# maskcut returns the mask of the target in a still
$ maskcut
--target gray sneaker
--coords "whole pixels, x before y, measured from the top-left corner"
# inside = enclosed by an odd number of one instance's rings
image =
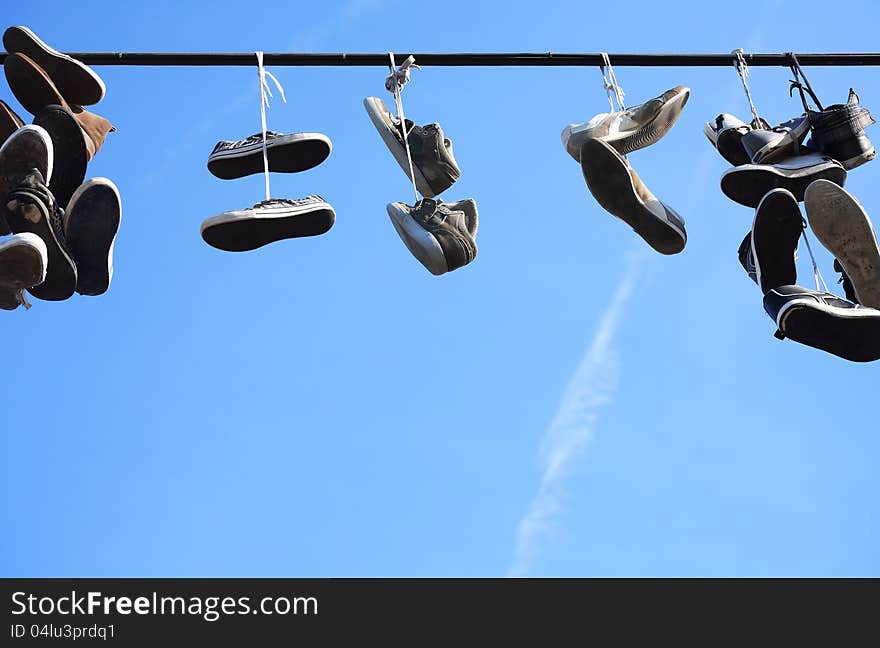
[[[440,275],[454,270],[470,263],[477,255],[476,235],[478,227],[478,215],[476,203],[473,199],[444,203],[440,200],[425,198],[412,207],[400,202],[387,204],[387,211],[398,234],[412,254],[434,275]]]
[[[40,284],[45,280],[48,262],[47,247],[40,237],[32,233],[23,233],[0,241],[0,309],[12,311],[22,305],[30,307],[23,292]]]
[[[364,101],[365,108],[371,120],[406,176],[410,177],[409,164],[404,139],[409,143],[412,160],[414,178],[417,190],[425,197],[434,197],[450,187],[460,177],[461,173],[453,154],[452,143],[444,134],[439,124],[434,123],[421,127],[407,118],[404,129],[398,119],[394,117],[380,98],[368,97]]]
[[[810,130],[810,122],[806,114],[792,119],[771,129],[752,129],[742,136],[741,143],[751,162],[756,164],[776,162],[800,153],[801,144]]]

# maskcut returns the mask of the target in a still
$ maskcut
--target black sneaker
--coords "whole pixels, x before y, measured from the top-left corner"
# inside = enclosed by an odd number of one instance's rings
[[[754,260],[752,250],[752,233],[750,230],[745,236],[738,249],[738,258],[740,263],[746,272],[750,279],[760,286],[757,276],[757,269]]]
[[[821,111],[808,111],[811,127],[811,145],[826,155],[840,162],[845,169],[850,170],[871,160],[877,155],[874,147],[864,132],[865,128],[875,122],[869,111],[860,105],[858,96],[852,88],[850,90],[847,103],[831,105]]]
[[[272,199],[258,203],[251,208],[230,211],[208,219],[201,225],[201,234],[206,243],[216,248],[226,251],[249,251],[279,240],[301,237],[316,236],[327,232],[335,223],[335,213],[332,207],[318,195],[312,195],[302,199],[293,200],[285,199]]]
[[[0,203],[5,200],[10,188],[14,187],[35,168],[40,171],[41,177],[50,179],[53,171],[54,154],[52,140],[49,134],[42,127],[33,125],[24,125],[12,133],[0,146]],[[0,236],[12,232],[0,213]]]
[[[714,121],[705,123],[703,131],[710,142],[716,149],[731,165],[736,166],[747,164],[751,161],[742,144],[743,137],[754,129],[768,129],[769,127],[763,119],[759,122],[753,120],[752,124],[747,124],[731,114],[719,114]]]
[[[72,196],[64,216],[64,230],[68,246],[77,268],[77,292],[82,295],[100,295],[108,290],[113,276],[113,256],[115,240],[121,220],[121,201],[119,193],[113,182],[106,178],[93,178],[81,185]]]
[[[29,289],[30,293],[40,299],[52,301],[66,300],[75,293],[77,281],[77,271],[76,266],[67,247],[63,229],[63,210],[58,207],[56,201],[43,182],[42,174],[36,168],[22,182],[11,190],[3,203],[7,222],[15,234],[30,232],[39,236],[46,245],[48,257],[47,275],[45,281],[39,285]]]
[[[86,135],[73,115],[61,106],[54,105],[43,108],[35,117],[33,123],[44,128],[51,138],[54,152],[54,164],[48,186],[59,205],[67,205],[75,191],[82,183],[85,177],[89,156],[86,144]]]
[[[773,288],[764,296],[764,308],[779,328],[775,336],[781,339],[787,337],[797,342],[819,349],[848,360],[858,362],[868,362],[880,359],[880,311],[854,304],[829,293],[820,292],[794,285]]]
[[[441,275],[469,264],[477,255],[476,235],[478,227],[478,215],[476,203],[471,199],[446,203],[438,199],[425,198],[412,207],[400,202],[387,204],[387,212],[399,236],[413,255],[434,275]]]
[[[267,160],[270,172],[294,173],[304,171],[317,166],[327,159],[332,150],[332,144],[328,136],[318,133],[305,133],[283,134],[267,130],[266,137]],[[221,179],[233,179],[264,172],[262,152],[262,133],[258,133],[245,139],[236,141],[221,141],[216,144],[208,159],[207,168],[215,176]]]
[[[792,193],[798,202],[803,201],[806,188],[813,182],[819,179],[825,179],[842,186],[846,178],[846,171],[839,162],[817,153],[809,153],[804,155],[793,156],[772,164],[747,164],[730,169],[723,174],[721,180],[721,188],[724,194],[732,200],[744,206],[756,208],[764,196],[773,189],[782,188]]]
[[[751,233],[751,256],[755,269],[756,281],[764,294],[774,288],[784,285],[794,285],[797,281],[797,271],[796,264],[798,244],[803,227],[803,219],[797,202],[792,194],[784,189],[776,189],[766,194],[757,207]]]
[[[838,281],[841,284],[847,299],[854,303],[858,303],[853,284],[843,267],[840,263],[838,259],[834,259],[834,263],[833,266],[835,271],[841,275]]]

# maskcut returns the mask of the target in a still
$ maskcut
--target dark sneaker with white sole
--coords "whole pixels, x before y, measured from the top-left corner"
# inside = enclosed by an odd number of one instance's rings
[[[59,208],[53,196],[44,183],[40,171],[34,170],[23,181],[11,190],[3,203],[7,222],[15,234],[32,233],[40,237],[46,245],[48,258],[47,274],[44,283],[29,289],[30,293],[40,299],[52,301],[66,300],[75,293],[77,282],[77,269],[66,243],[63,228],[63,210]]]
[[[826,181],[817,181],[809,186],[806,191],[805,206],[811,228],[819,240],[835,257],[851,282],[858,303],[864,306],[880,309],[880,247],[871,221],[861,204],[841,187]]]
[[[610,213],[625,222],[655,250],[666,255],[679,253],[684,249],[687,239],[684,221],[674,210],[657,199],[647,188],[625,158],[618,153],[611,145],[599,139],[589,139],[584,143],[580,155],[582,172],[590,191],[601,206]]]
[[[327,136],[319,133],[304,133],[284,134],[271,131],[266,131],[266,145],[268,165],[271,172],[292,173],[300,172],[316,167],[329,157],[333,145]],[[208,159],[207,168],[215,176],[221,179],[233,179],[264,172],[262,133],[258,133],[245,139],[236,141],[221,141],[216,144]]]
[[[250,208],[226,212],[204,221],[201,227],[201,234],[204,241],[215,248],[233,252],[253,250],[273,242],[286,239],[321,235],[331,229],[335,221],[335,212],[330,204],[318,195],[312,195],[302,199],[273,199],[260,202]]]
[[[797,269],[796,265],[798,245],[803,227],[803,219],[797,202],[791,193],[783,189],[775,189],[766,194],[757,207],[751,233],[751,258],[754,264],[756,281],[764,295],[770,290],[779,286],[797,284]]]
[[[68,102],[80,105],[90,105],[98,103],[104,96],[106,91],[105,84],[93,70],[79,61],[54,49],[42,41],[28,27],[15,26],[7,28],[3,35],[3,42],[6,52],[24,54],[46,71]]]
[[[601,139],[614,147],[622,156],[646,147],[658,141],[675,125],[689,99],[690,89],[683,86],[677,86],[657,97],[637,106],[625,110],[599,114],[583,124],[571,124],[565,127],[561,135],[562,142],[566,150],[576,161],[580,162],[580,151],[586,139]]]
[[[113,256],[115,241],[121,221],[121,200],[117,187],[108,178],[97,177],[84,182],[73,194],[63,216],[64,230],[68,247],[77,268],[77,282],[76,293],[93,296],[105,293],[109,288],[113,274]]]
[[[855,293],[853,284],[843,267],[836,258],[833,265],[835,271],[841,275],[838,281],[842,286],[845,295],[848,300],[854,303],[858,303],[858,299]]]
[[[752,250],[752,233],[750,230],[745,236],[738,249],[737,255],[740,263],[750,279],[760,286],[757,276],[757,270]]]
[[[454,157],[451,139],[446,138],[439,124],[433,123],[422,127],[407,119],[404,127],[391,113],[380,98],[368,97],[363,100],[365,108],[372,122],[406,176],[410,177],[409,163],[406,152],[405,141],[409,143],[415,185],[419,193],[425,197],[434,197],[453,185],[462,174]]]
[[[863,129],[876,122],[869,111],[860,105],[858,96],[852,88],[850,90],[847,103],[828,106],[823,111],[808,111],[812,132],[810,144],[824,154],[840,162],[845,169],[850,170],[868,162],[876,157],[876,151]]]
[[[742,136],[741,144],[753,164],[768,164],[780,161],[801,153],[801,144],[810,130],[810,122],[806,115],[802,115],[777,126],[770,130],[760,129],[753,129]]]
[[[454,202],[444,202],[438,199],[425,198],[411,207],[401,202],[387,204],[387,211],[398,234],[412,254],[434,275],[439,275],[455,270],[468,264],[475,259],[477,252],[476,236],[478,227],[478,215],[476,203],[471,199]]]
[[[804,155],[795,156],[772,164],[747,164],[730,169],[723,174],[721,180],[721,188],[724,194],[735,202],[748,207],[756,208],[764,196],[770,191],[777,188],[785,189],[792,193],[798,202],[802,201],[807,187],[813,182],[819,179],[825,179],[842,186],[846,178],[846,171],[839,162],[816,152]]]
[[[72,195],[84,180],[89,157],[84,134],[74,115],[64,108],[58,105],[45,107],[34,117],[34,123],[46,130],[52,139],[54,154],[53,170],[48,186],[59,205],[67,205]]]
[[[742,144],[743,137],[752,130],[757,128],[761,129],[770,127],[762,119],[760,123],[754,121],[749,125],[733,115],[727,114],[720,114],[711,122],[707,122],[704,126],[703,132],[722,157],[733,166],[738,166],[750,163],[751,161]]]
[[[880,359],[880,311],[855,304],[831,294],[793,285],[772,288],[764,297],[764,309],[774,321],[778,329],[776,337],[780,339],[788,338],[848,360],[858,362],[868,362]]]
[[[31,125],[26,125],[19,128],[0,145],[0,203],[5,200],[10,188],[22,181],[33,169],[37,169],[43,178],[50,178],[53,171],[54,151],[51,137],[42,127]],[[0,210],[0,235],[7,235],[11,231]]]
[[[29,233],[22,233],[0,241],[0,309],[11,311],[22,305],[29,309],[30,305],[25,297],[24,291],[39,285],[45,280],[48,261],[46,245],[39,236]]]

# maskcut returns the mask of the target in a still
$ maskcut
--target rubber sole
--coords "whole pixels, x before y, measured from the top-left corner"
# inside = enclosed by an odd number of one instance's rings
[[[622,156],[644,148],[655,143],[665,136],[678,120],[689,98],[690,90],[683,87],[677,91],[674,97],[663,103],[657,113],[647,125],[630,135],[617,138],[602,138],[608,143],[612,145]]]
[[[364,105],[370,119],[405,175],[410,178],[410,167],[405,146],[398,137],[397,131],[386,121],[385,114],[390,115],[381,99],[367,96],[364,100]],[[417,190],[422,196],[431,198],[437,195],[417,166],[413,164],[413,174]]]
[[[760,202],[753,221],[751,243],[759,286],[764,294],[771,290],[780,286],[797,284],[797,270],[795,258],[802,229],[802,216],[797,202],[792,194],[786,190],[779,189],[769,192]]]
[[[44,128],[52,140],[54,155],[53,171],[48,186],[59,206],[66,207],[74,193],[84,180],[88,161],[88,153],[85,141],[85,136],[78,122],[71,113],[59,106],[49,106],[38,112],[33,123]]]
[[[724,173],[721,179],[721,189],[725,195],[739,204],[753,208],[757,207],[763,197],[771,190],[781,188],[791,192],[799,203],[803,200],[806,189],[813,182],[820,179],[825,179],[841,186],[845,183],[846,172],[840,164],[829,161],[802,169],[792,171],[779,169],[770,165],[749,164],[733,168]]]
[[[68,248],[77,268],[77,281],[76,292],[83,295],[95,296],[105,293],[110,285],[113,273],[113,250],[116,236],[119,230],[121,219],[121,200],[117,189],[113,183],[103,177],[90,180],[77,189],[70,202],[70,206],[66,216],[65,226]]]
[[[316,167],[329,157],[332,147],[330,140],[322,134],[304,133],[283,136],[283,141],[275,141],[267,142],[267,159],[270,172],[291,173],[301,172]],[[252,150],[221,153],[210,156],[207,165],[209,171],[215,176],[221,179],[235,179],[263,172],[264,166],[261,143]]]
[[[880,251],[875,232],[869,217],[857,200],[841,188],[827,181],[819,181],[807,188],[805,205],[810,226],[821,243],[840,261],[851,280],[860,305],[880,309]]]
[[[434,275],[441,275],[448,272],[448,265],[441,246],[433,235],[416,223],[403,203],[392,203],[387,205],[386,209],[392,223],[398,235],[412,255],[427,269]]]
[[[813,306],[796,304],[788,308],[779,319],[779,328],[792,340],[854,362],[870,362],[880,359],[880,312],[870,316],[854,317],[843,317],[822,309],[817,304]]]
[[[301,211],[281,216],[257,216],[248,211],[232,212],[208,219],[202,226],[202,236],[204,241],[213,247],[226,251],[235,252],[249,251],[280,240],[321,235],[330,230],[335,222],[335,211],[326,202],[324,206],[313,206]]]
[[[625,161],[609,144],[597,139],[590,139],[585,142],[581,150],[581,166],[584,178],[592,194],[604,209],[627,224],[656,251],[669,255],[681,252],[686,245],[686,234],[678,230],[653,213],[637,195],[633,181]]]

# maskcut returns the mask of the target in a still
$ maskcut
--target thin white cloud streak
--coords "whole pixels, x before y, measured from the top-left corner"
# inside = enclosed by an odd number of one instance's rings
[[[619,362],[613,346],[615,336],[639,275],[647,257],[646,250],[641,248],[628,256],[627,268],[602,316],[593,338],[580,364],[567,385],[555,416],[543,435],[539,455],[542,477],[538,491],[529,508],[518,524],[513,559],[508,571],[508,576],[517,577],[526,575],[532,568],[545,542],[555,531],[555,520],[562,508],[565,478],[591,441],[602,408],[610,403],[617,389],[619,373]]]

